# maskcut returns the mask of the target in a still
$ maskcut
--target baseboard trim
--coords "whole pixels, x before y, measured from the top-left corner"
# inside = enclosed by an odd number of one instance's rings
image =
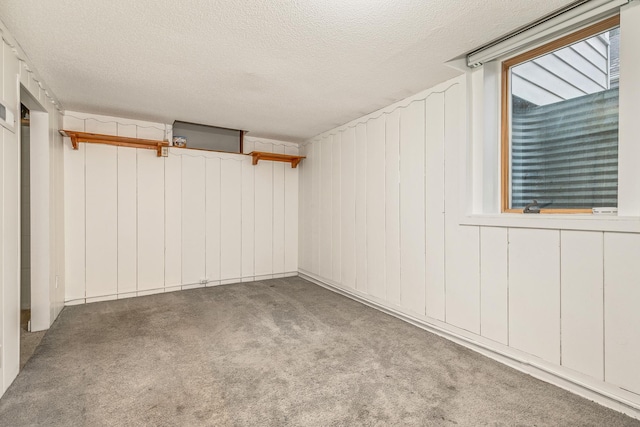
[[[317,285],[354,300],[456,343],[531,376],[554,385],[609,408],[616,410],[637,419],[640,419],[640,404],[633,402],[597,386],[572,377],[566,373],[543,366],[524,357],[516,351],[510,352],[494,348],[422,319],[415,317],[371,299],[353,290],[344,288],[334,283],[328,282],[322,278],[304,270],[299,270],[299,277]],[[625,393],[632,393],[619,389]]]

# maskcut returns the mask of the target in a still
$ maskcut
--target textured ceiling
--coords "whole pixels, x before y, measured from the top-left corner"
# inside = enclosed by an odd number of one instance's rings
[[[571,2],[567,0],[223,0],[56,0],[1,0],[0,18],[27,54],[36,70],[60,100],[65,109],[171,123],[175,119],[251,131],[250,135],[300,141],[337,126],[455,76],[458,72],[443,63]]]

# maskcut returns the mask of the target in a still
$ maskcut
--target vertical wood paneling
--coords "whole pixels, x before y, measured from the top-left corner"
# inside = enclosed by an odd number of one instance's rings
[[[130,293],[137,291],[137,269],[136,254],[137,242],[136,238],[137,232],[137,224],[136,199],[137,195],[136,158],[136,149],[123,147],[117,147],[117,208],[118,212],[117,223],[117,277],[118,281],[117,294]]]
[[[299,175],[301,170],[300,166],[294,169],[285,164],[284,173],[284,228],[285,235],[284,250],[284,269],[285,273],[297,273],[298,269],[298,241],[299,219],[299,200],[298,196],[299,188]],[[298,147],[293,147],[287,146],[285,150],[285,154],[296,155],[299,153]]]
[[[320,141],[320,201],[319,260],[319,275],[325,278],[331,279],[332,275],[332,256],[331,252],[332,242],[332,178],[332,136],[328,136]]]
[[[3,319],[7,314],[12,313],[12,307],[16,312],[19,308],[15,302],[4,298],[5,275],[4,262],[4,258],[0,262],[4,269],[0,274],[0,302],[0,309],[2,310],[0,316],[0,342],[4,343],[0,352],[0,357],[5,357],[4,353],[11,350],[11,344],[7,345],[8,341],[4,341],[5,331],[12,327],[16,327]],[[5,208],[4,197],[4,174],[0,172],[0,253],[2,253],[5,244],[4,219],[4,212]],[[9,372],[5,378],[4,368],[4,364],[0,364],[0,393],[3,393],[8,388],[10,381]],[[4,129],[0,129],[0,164],[4,168]],[[13,352],[18,353],[17,357],[19,361],[19,351],[15,351],[20,345],[19,337],[13,331],[14,338],[18,338],[13,345],[15,348]],[[0,55],[0,74],[3,70],[3,62],[2,55]],[[14,318],[14,322],[18,319]]]
[[[501,228],[482,227],[480,231],[481,253],[480,265],[481,277],[481,335],[506,345],[508,344],[508,242],[507,229]]]
[[[242,210],[241,202],[242,202],[241,192],[242,168],[241,162],[236,160],[221,160],[221,200],[220,204],[221,208],[221,248],[225,249],[221,251],[221,279],[239,281],[241,276],[242,270],[241,262],[242,256],[241,244],[242,240],[242,230],[241,226]],[[260,166],[259,164],[256,168],[256,173]],[[258,258],[258,252],[256,252],[256,261]],[[255,248],[259,249],[257,243]]]
[[[331,163],[332,167],[332,186],[331,190],[332,200],[331,199],[332,207],[331,220],[332,224],[331,235],[332,271],[332,278],[335,283],[341,283],[341,264],[342,260],[341,253],[342,248],[341,235],[341,218],[342,214],[341,209],[341,136],[339,133],[333,136],[332,147],[331,151],[332,155]]]
[[[206,234],[202,232],[205,228],[205,159],[201,157],[194,157],[183,154],[182,159],[182,276],[182,285],[189,285],[198,284],[205,276],[205,238]]]
[[[445,172],[445,250],[446,322],[478,334],[480,333],[480,271],[479,236],[480,232],[478,227],[459,226],[458,221],[460,210],[460,197],[464,187],[461,181],[461,171],[459,167],[449,167]],[[445,92],[445,165],[459,165],[465,153],[459,149],[461,145],[460,141],[465,139],[464,128],[465,124],[464,113],[464,94],[459,85],[453,85]]]
[[[412,103],[405,109],[401,111],[400,122],[400,203],[401,237],[401,305],[406,309],[419,314],[425,315],[425,166],[424,162],[425,156],[424,146],[425,136],[425,105],[423,101],[417,101]]]
[[[273,253],[272,270],[273,274],[282,275],[285,271],[284,262],[285,264],[285,202],[285,166],[290,167],[281,162],[273,162]],[[284,145],[274,145],[273,152],[276,153],[284,154]]]
[[[311,145],[310,149],[312,150],[311,157],[312,168],[311,169],[312,179],[311,225],[311,240],[312,250],[311,271],[315,274],[319,274],[320,244],[320,200],[321,195],[320,174],[321,145],[319,141],[314,141]]]
[[[560,364],[560,265],[559,232],[555,230],[509,229],[509,345],[553,363]]]
[[[259,162],[255,167],[255,211],[260,213],[255,216],[255,276],[264,276],[273,274],[273,170],[274,162]]]
[[[5,390],[18,373],[20,358],[20,286],[20,260],[19,256],[20,232],[20,195],[19,172],[19,144],[16,134],[10,133],[6,128],[0,128],[2,148],[3,170],[3,186],[2,190],[4,223],[1,224],[2,230],[3,261],[1,273],[4,286],[2,314],[3,318],[2,345],[3,357],[2,366],[4,373],[3,390]]]
[[[367,154],[368,150],[367,135],[367,127],[365,123],[359,123],[355,129],[355,145],[356,149],[355,164],[355,181],[356,185],[355,194],[355,227],[356,277],[356,287],[359,291],[367,293],[369,292],[367,281],[367,178]]]
[[[164,204],[165,210],[165,287],[173,287],[182,285],[182,175],[182,156],[174,154],[173,148],[170,156],[164,159],[165,165],[165,182],[164,184],[165,198]]]
[[[367,181],[366,190],[367,262],[367,279],[369,292],[374,296],[382,299],[386,298],[385,279],[385,116],[367,121],[367,159],[366,166],[367,170],[366,177]]]
[[[86,297],[97,297],[113,295],[117,295],[118,273],[118,205],[117,147],[97,144],[88,144],[86,148],[86,271]]]
[[[137,126],[136,133],[138,138],[142,139],[159,140],[163,140],[165,136],[165,132],[164,129],[160,129],[156,127],[152,126]]]
[[[311,223],[311,204],[313,199],[311,174],[312,162],[310,158],[310,143],[301,147],[301,152],[306,158],[299,167],[300,171],[300,189],[299,196],[301,201],[299,222],[300,232],[298,243],[300,250],[300,268],[306,271],[311,271],[312,246],[311,245],[312,236]]]
[[[138,216],[137,220],[138,240],[137,254],[138,260],[138,291],[162,289],[164,284],[164,162],[156,156],[155,152],[151,150],[137,149],[137,177],[138,189],[137,208]]]
[[[255,209],[254,172],[256,167],[252,165],[251,158],[242,162],[242,201],[241,199],[242,208],[242,278],[253,278],[254,274],[254,264],[255,248],[254,244],[255,234],[254,230],[256,213]],[[220,249],[218,240],[218,257]]]
[[[445,136],[444,93],[432,93],[426,100],[426,232],[426,315],[441,321],[445,321],[445,248],[444,189],[445,185],[444,178],[444,140]]]
[[[640,356],[640,339],[638,339],[638,325],[640,325],[640,287],[637,282],[640,275],[640,264],[637,259],[640,252],[640,234],[604,233],[604,275],[605,293],[604,297],[605,343],[605,380],[640,395],[640,371],[637,367]]]
[[[356,154],[355,147],[355,132],[353,128],[348,128],[341,135],[341,245],[342,243],[341,252],[342,259],[341,268],[341,276],[343,285],[350,288],[355,288],[356,282],[356,247],[355,232],[356,228],[355,217],[355,158]]]
[[[137,126],[134,124],[127,124],[117,123],[117,135],[123,137],[136,138],[137,136]]]
[[[80,144],[77,150],[73,150],[70,143],[64,143],[65,216],[65,252],[70,256],[66,256],[65,269],[66,280],[65,289],[65,301],[75,301],[85,298],[85,267],[86,263],[85,252],[85,151],[87,144]]]
[[[603,372],[604,367],[603,352],[604,339],[603,322],[603,234],[599,232],[561,231],[561,331],[562,365],[599,379],[604,379]]]
[[[110,135],[117,135],[118,131],[117,123],[112,121],[108,122],[104,122],[94,119],[85,119],[85,131],[91,133]]]
[[[221,277],[221,267],[220,263],[221,251],[221,187],[220,183],[221,175],[221,160],[218,158],[207,158],[205,161],[205,177],[206,183],[205,210],[206,216],[205,220],[206,246],[205,250],[206,254],[205,267],[207,281],[217,283]]]
[[[385,143],[385,219],[385,264],[386,298],[392,304],[396,305],[400,304],[400,197],[400,113],[398,109],[386,116]]]

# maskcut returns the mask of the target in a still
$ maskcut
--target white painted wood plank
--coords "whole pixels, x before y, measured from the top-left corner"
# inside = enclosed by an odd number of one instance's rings
[[[137,220],[138,238],[138,292],[149,290],[160,289],[164,288],[164,163],[153,150],[137,149],[138,216]]]
[[[638,339],[638,325],[640,325],[640,312],[638,308],[640,301],[640,286],[638,286],[638,277],[640,277],[640,264],[637,259],[640,252],[640,235],[636,234],[610,233],[604,233],[604,275],[605,297],[604,314],[605,324],[604,328],[605,344],[605,380],[640,395],[640,371],[637,364],[640,359],[640,339]]]
[[[321,172],[319,193],[320,191],[320,216],[319,220],[320,224],[319,237],[319,272],[320,276],[328,279],[332,279],[332,255],[331,253],[332,241],[332,143],[333,137],[329,136],[320,140],[320,168]]]
[[[182,285],[199,284],[206,276],[205,271],[206,259],[205,252],[206,244],[205,240],[206,234],[202,232],[206,228],[205,213],[205,184],[206,180],[205,161],[204,157],[193,157],[189,155],[182,155]]]
[[[241,202],[242,208],[242,259],[241,261],[243,278],[251,278],[254,276],[255,236],[255,218],[256,214],[255,207],[255,193],[254,189],[255,181],[254,172],[256,167],[252,165],[251,157],[241,162],[242,174],[242,198]]]
[[[15,300],[5,299],[3,290],[0,293],[0,309],[2,309],[2,315],[0,315],[0,339],[3,343],[3,347],[0,350],[0,356],[3,360],[7,357],[6,353],[10,352],[14,346],[13,354],[18,353],[18,361],[20,356],[17,350],[20,346],[20,339],[19,335],[15,333],[15,329],[20,330],[19,321],[20,317],[18,313],[21,304],[20,297]],[[4,222],[4,211],[5,207],[4,198],[4,174],[0,172],[0,251],[4,248],[5,241]],[[8,376],[5,382],[4,370],[4,366],[0,364],[0,393],[4,393],[11,381]],[[4,130],[0,128],[0,163],[4,171],[4,148],[5,144],[4,137]],[[5,329],[14,329],[13,334],[14,340],[12,345],[9,341],[2,341],[5,334]],[[0,289],[4,290],[6,270],[4,268],[0,274]],[[4,320],[4,315],[12,314],[14,324],[12,325]],[[2,55],[0,55],[0,72],[3,71],[3,62]],[[14,370],[16,376],[20,368]],[[14,291],[17,291],[16,286],[14,286]],[[13,373],[7,375],[13,375]]]
[[[426,230],[426,315],[441,321],[445,320],[445,220],[444,191],[445,187],[444,172],[445,121],[444,112],[444,93],[432,93],[426,100]]]
[[[21,61],[19,62],[20,74],[20,82],[24,87],[28,87],[31,72],[28,70],[28,66],[25,61]]]
[[[98,297],[117,294],[118,272],[118,227],[117,162],[117,147],[97,144],[87,144],[86,153],[86,297]]]
[[[243,153],[249,154],[249,153],[253,152],[255,147],[255,143],[253,140],[245,138],[243,142]]]
[[[400,275],[400,152],[400,110],[396,110],[386,116],[385,143],[385,261],[385,276],[386,298],[392,305],[400,305],[400,292],[401,288]]]
[[[221,174],[221,160],[218,158],[207,158],[205,166],[206,170],[205,183],[206,190],[205,203],[205,210],[206,216],[205,220],[206,234],[205,240],[206,244],[205,275],[207,280],[215,282],[219,281],[221,277],[221,267],[220,263],[221,251],[221,203],[220,199],[221,195],[221,188],[220,184]]]
[[[298,257],[299,219],[299,174],[301,169],[300,165],[296,168],[292,168],[285,164],[284,187],[285,185],[284,198],[285,207],[284,214],[285,240],[284,267],[285,273],[298,272]],[[298,147],[286,147],[286,154],[298,153]]]
[[[63,129],[82,132],[86,131],[85,130],[85,120],[77,118],[73,116],[69,113],[65,114],[63,117]],[[71,143],[69,138],[65,138],[65,145]]]
[[[12,48],[3,40],[2,43],[2,61],[3,75],[2,80],[4,89],[2,99],[11,110],[16,108],[18,101],[18,86],[16,81],[16,77],[20,71],[21,66],[16,54],[14,53]],[[20,110],[14,111],[16,122],[19,122]],[[11,138],[18,138],[18,133],[16,132],[14,137],[8,137]],[[32,81],[30,74],[30,81]]]
[[[274,162],[264,161],[255,166],[255,208],[256,212],[255,219],[255,275],[258,276],[273,274],[273,168]],[[264,151],[267,149],[262,147],[259,151]]]
[[[165,130],[154,126],[148,125],[138,125],[136,128],[137,139],[138,138],[142,139],[157,140],[161,141],[165,139]]]
[[[305,145],[301,147],[301,154],[308,157],[298,166],[299,172],[299,196],[300,202],[299,215],[299,236],[298,241],[300,258],[299,259],[299,268],[306,271],[311,271],[311,212],[310,212],[312,196],[311,175],[311,161],[308,156],[309,149],[309,145]]]
[[[64,183],[65,223],[65,251],[67,255],[65,259],[65,301],[71,301],[85,298],[85,267],[86,263],[85,252],[85,151],[87,144],[79,144],[78,150],[73,150],[70,142],[64,144]]]
[[[2,230],[3,264],[0,272],[4,286],[2,314],[3,361],[2,365],[4,373],[3,390],[7,388],[19,372],[20,352],[20,289],[19,285],[20,279],[20,217],[19,144],[16,134],[10,132],[4,128],[0,128],[0,141],[2,153],[2,176],[3,217]]]
[[[135,138],[137,137],[137,129],[135,124],[129,124],[117,123],[117,135],[122,137]]]
[[[341,237],[341,218],[342,214],[341,209],[341,133],[333,136],[331,152],[332,154],[331,164],[332,172],[331,203],[332,207],[331,220],[332,225],[331,232],[331,248],[332,280],[336,283],[341,283],[341,264],[342,260],[341,253],[342,246]]]
[[[400,184],[401,252],[401,304],[404,309],[425,316],[425,205],[425,106],[424,101],[417,101],[412,103],[405,109],[401,111],[400,142]]]
[[[367,279],[369,294],[384,300],[386,296],[385,279],[385,116],[367,121],[366,128],[367,141],[366,180],[366,219],[367,241]]]
[[[286,145],[284,146],[285,152],[285,154],[290,155],[301,155],[299,154],[300,152],[299,147],[296,143],[296,145]]]
[[[367,171],[367,153],[369,148],[367,138],[367,127],[365,123],[358,123],[355,128],[355,154],[355,172],[356,176],[355,181],[356,185],[355,192],[355,233],[356,243],[355,247],[356,251],[356,287],[360,292],[369,293],[367,278]]]
[[[262,140],[255,140],[254,143],[254,149],[255,151],[266,152],[273,152],[273,148],[274,146],[271,142]]]
[[[356,271],[355,266],[356,262],[355,233],[356,228],[355,217],[355,158],[356,154],[355,147],[355,130],[352,128],[348,128],[341,135],[341,245],[341,255],[342,259],[341,270],[342,285],[346,287],[354,289],[356,285]]]
[[[242,213],[242,196],[241,192],[242,172],[242,162],[231,159],[227,160],[221,160],[221,180],[220,184],[221,192],[221,280],[241,279],[242,270],[242,250],[241,246],[242,242],[242,227],[241,223]],[[256,171],[260,166],[258,164]]]
[[[508,230],[504,228],[481,227],[481,253],[480,263],[481,279],[481,335],[508,346]]]
[[[110,135],[118,135],[117,122],[113,121],[104,122],[93,118],[89,118],[85,120],[85,126],[86,132],[99,134]],[[95,145],[94,143],[90,145]]]
[[[135,148],[117,147],[117,269],[117,294],[136,292],[137,288],[137,205],[136,201],[137,193],[136,152]]]
[[[312,151],[311,158],[312,166],[311,170],[312,176],[312,192],[311,215],[311,225],[312,229],[311,238],[312,251],[311,272],[315,274],[319,274],[320,262],[320,217],[321,195],[321,171],[320,167],[321,151],[321,143],[318,141],[314,141],[311,147]]]
[[[445,266],[446,322],[477,334],[480,333],[480,280],[479,227],[458,226],[461,194],[464,188],[461,182],[462,169],[458,166],[464,153],[463,148],[465,139],[464,94],[457,84],[446,90],[445,97],[445,162],[448,166],[445,173]]]
[[[560,264],[559,231],[553,230],[519,229],[509,229],[509,340],[510,346],[556,364],[560,364]]]
[[[181,286],[183,282],[182,279],[182,156],[171,152],[170,156],[164,159],[165,165],[165,180],[164,184],[165,198],[164,202],[165,210],[165,287]]]
[[[273,251],[272,272],[275,274],[281,274],[285,272],[285,180],[285,167],[290,167],[290,165],[279,162],[273,162]],[[273,152],[276,153],[284,154],[284,145],[274,145]]]
[[[561,359],[562,365],[599,379],[604,380],[604,360],[603,299],[604,295],[603,270],[604,266],[603,241],[603,232],[561,231],[561,238]]]

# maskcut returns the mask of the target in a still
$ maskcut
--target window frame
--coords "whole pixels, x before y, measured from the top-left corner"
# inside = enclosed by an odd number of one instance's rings
[[[510,207],[511,167],[511,138],[510,101],[511,96],[510,85],[510,69],[515,66],[599,34],[620,26],[620,14],[610,17],[561,37],[557,39],[502,61],[501,66],[500,129],[500,179],[501,183],[500,208],[501,213],[523,213],[523,209]],[[593,214],[592,208],[575,209],[551,208],[542,208],[538,213],[545,214]]]

